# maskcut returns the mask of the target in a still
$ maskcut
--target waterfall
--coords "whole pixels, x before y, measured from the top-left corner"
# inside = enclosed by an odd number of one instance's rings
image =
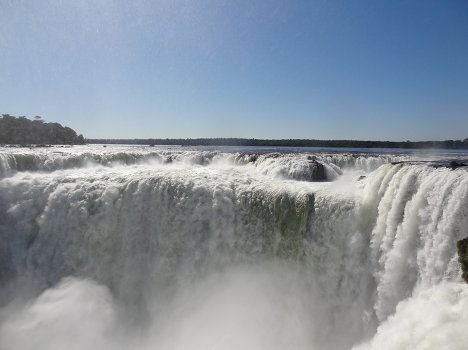
[[[0,349],[64,348],[143,349],[352,349],[397,349],[432,348],[461,349],[466,342],[468,287],[461,283],[455,244],[468,233],[468,173],[464,167],[456,169],[420,162],[421,158],[406,154],[365,154],[281,153],[249,154],[183,149],[99,149],[11,151],[0,153],[0,340]],[[398,338],[388,343],[384,337]]]

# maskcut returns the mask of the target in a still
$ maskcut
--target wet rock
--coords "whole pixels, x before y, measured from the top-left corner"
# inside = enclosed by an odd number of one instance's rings
[[[273,159],[281,157],[283,155],[280,153],[268,153],[270,154],[266,154],[265,157],[266,158],[275,158]]]
[[[256,162],[259,156],[258,154],[252,154],[248,155],[248,162],[252,162],[252,163]]]
[[[295,169],[289,172],[289,178],[301,181],[323,181],[327,180],[325,169],[323,164],[315,160],[307,160],[307,163],[300,167],[300,169]]]
[[[312,179],[315,181],[323,181],[327,179],[324,165],[315,160],[311,160],[313,161],[310,161],[312,172]]]
[[[364,175],[360,175],[362,176],[358,176],[360,177],[356,180],[359,181],[360,181],[366,178],[366,176]]]
[[[459,258],[458,260],[461,266],[462,272],[462,277],[467,284],[468,282],[468,237],[465,238],[457,242],[457,249]]]
[[[236,157],[236,161],[240,164],[242,164],[255,163],[259,157],[259,154],[254,154],[256,153],[250,154],[245,153],[241,153]]]
[[[424,161],[420,160],[418,161],[401,161],[393,162],[390,164],[395,165],[402,164],[415,165],[424,164],[435,168],[439,168],[443,167],[451,169],[456,169],[468,166],[468,161],[465,160],[461,161],[456,161],[454,160],[450,161],[446,160],[430,161]]]
[[[450,161],[449,165],[447,166],[453,169],[460,167],[466,166],[466,164],[460,162],[454,161]]]

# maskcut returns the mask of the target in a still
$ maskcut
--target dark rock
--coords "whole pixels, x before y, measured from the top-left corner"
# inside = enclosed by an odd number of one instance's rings
[[[278,158],[282,156],[282,154],[280,153],[268,153],[270,154],[266,154],[265,157],[266,158]]]
[[[256,162],[258,158],[258,154],[250,154],[248,157],[248,162],[252,162],[252,163]]]
[[[436,168],[441,168],[443,167],[448,168],[453,170],[458,168],[467,167],[468,165],[466,160],[460,161],[456,161],[454,160],[450,161],[446,160],[428,161],[418,160],[420,161],[401,161],[393,162],[390,164],[395,165],[401,164],[414,165],[418,165],[423,164]]]
[[[460,167],[466,166],[466,164],[455,161],[450,161],[449,165],[447,166],[453,169]]]
[[[308,160],[308,167],[303,169],[303,173],[299,172],[293,174],[293,178],[297,180],[308,181],[323,181],[327,180],[325,169],[325,168],[323,164],[315,160]]]
[[[360,181],[366,178],[366,176],[364,175],[360,175],[362,176],[358,176],[360,177],[356,180],[359,181]]]
[[[236,161],[240,164],[256,163],[254,162],[256,162],[259,156],[259,154],[254,154],[256,153],[251,154],[245,153],[241,153],[236,157]]]
[[[461,266],[462,272],[462,277],[467,284],[468,282],[468,237],[465,238],[457,242],[457,249],[459,258],[458,260]]]
[[[288,174],[285,174],[288,178],[301,181],[323,181],[327,180],[325,169],[323,164],[315,160],[307,160],[307,163],[300,167],[291,169]]]
[[[313,161],[310,161],[312,173],[312,180],[317,181],[323,181],[327,179],[324,165],[315,160],[311,160]]]

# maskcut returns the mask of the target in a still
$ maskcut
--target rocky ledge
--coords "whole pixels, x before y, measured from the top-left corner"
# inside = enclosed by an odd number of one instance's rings
[[[421,161],[417,160],[419,161],[402,161],[392,162],[392,164],[425,164],[431,166],[435,168],[446,167],[446,168],[455,169],[459,168],[468,167],[468,160],[462,160],[464,161],[456,160],[452,160],[430,161]]]
[[[461,265],[462,273],[462,277],[464,281],[468,283],[468,237],[465,238],[457,242],[457,249],[459,258],[459,262]]]

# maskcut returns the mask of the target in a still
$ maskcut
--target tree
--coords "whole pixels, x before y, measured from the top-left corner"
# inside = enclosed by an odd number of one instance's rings
[[[34,117],[34,121],[22,116],[17,118],[4,113],[0,119],[0,144],[84,144],[84,139],[82,135],[78,136],[74,130],[68,127],[64,127],[58,123],[45,123],[43,119],[39,116]]]

